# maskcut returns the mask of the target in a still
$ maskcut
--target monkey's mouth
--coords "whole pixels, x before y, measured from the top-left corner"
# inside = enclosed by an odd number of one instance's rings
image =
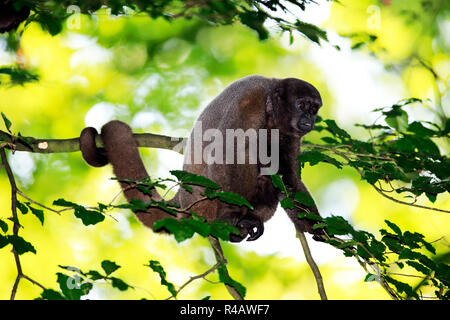
[[[297,124],[293,127],[292,134],[294,136],[301,137],[305,135],[311,131],[314,127],[314,125],[309,123],[304,123],[306,124]]]
[[[298,129],[297,130],[304,133],[308,133],[309,132],[313,129],[314,125],[309,122],[305,122],[303,123],[298,123],[297,126]]]

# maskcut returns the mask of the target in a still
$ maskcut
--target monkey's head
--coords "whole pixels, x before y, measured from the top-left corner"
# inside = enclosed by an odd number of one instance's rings
[[[268,107],[268,112],[273,115],[273,124],[275,128],[279,129],[281,134],[285,134],[291,136],[302,137],[313,129],[317,116],[318,111],[322,104],[322,99],[317,89],[308,82],[294,78],[287,78],[280,81],[278,85],[273,92],[271,99],[273,104]]]

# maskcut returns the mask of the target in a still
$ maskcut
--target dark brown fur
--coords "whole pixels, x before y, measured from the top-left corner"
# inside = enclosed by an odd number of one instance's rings
[[[312,129],[318,109],[322,103],[319,92],[307,82],[296,79],[272,79],[259,76],[249,76],[233,83],[211,102],[198,118],[202,123],[203,132],[210,128],[219,129],[224,136],[226,129],[279,129],[280,139],[279,148],[280,162],[278,174],[282,175],[283,180],[287,187],[293,191],[309,192],[299,178],[297,159],[300,152],[300,138]],[[216,182],[226,191],[231,191],[244,197],[254,206],[254,210],[231,205],[215,200],[202,201],[192,207],[195,212],[211,221],[219,219],[228,221],[240,229],[242,236],[232,236],[231,241],[241,241],[249,235],[249,240],[255,240],[263,233],[263,223],[273,216],[282,194],[272,184],[270,176],[260,174],[262,163],[249,164],[223,164],[189,163],[187,154],[182,170],[204,176]],[[117,178],[137,180],[148,177],[130,128],[125,123],[118,121],[111,121],[102,128],[101,135],[105,148],[95,152],[95,135],[91,128],[84,129],[80,138],[80,146],[86,161],[93,166],[103,165],[106,158],[112,165]],[[182,207],[186,207],[201,197],[202,188],[196,186],[192,194],[182,189],[178,192],[173,200],[179,202]],[[152,227],[154,222],[168,216],[164,211],[152,208],[146,212],[138,212],[137,216],[145,226]],[[302,209],[286,210],[298,230],[313,233],[311,221],[297,218]],[[127,200],[136,199],[148,201],[149,197],[127,183],[121,182]],[[155,190],[152,197],[162,199]],[[202,150],[210,143],[202,141]],[[193,151],[195,147],[188,144],[188,151]],[[318,214],[317,207],[308,209]],[[248,143],[246,151],[248,161]],[[194,139],[192,131],[190,140]]]

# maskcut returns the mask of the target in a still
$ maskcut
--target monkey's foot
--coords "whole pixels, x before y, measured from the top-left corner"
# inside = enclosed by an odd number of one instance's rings
[[[241,235],[230,234],[230,242],[239,242],[245,239],[249,235],[247,241],[253,241],[259,238],[263,234],[264,230],[264,226],[261,220],[257,217],[253,215],[249,215],[244,216],[241,220],[239,220],[236,226],[240,231]]]

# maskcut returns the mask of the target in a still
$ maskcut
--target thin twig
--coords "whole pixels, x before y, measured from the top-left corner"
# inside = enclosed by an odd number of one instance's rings
[[[450,213],[450,211],[442,209],[431,207],[420,205],[414,203],[410,203],[405,201],[399,200],[390,196],[386,195],[384,192],[374,185],[372,183],[373,188],[384,197],[388,199],[397,203],[411,206],[424,209],[432,210],[440,212]]]
[[[30,198],[26,195],[19,189],[17,189],[17,193],[24,198],[32,203],[41,207],[45,209],[53,212],[59,215],[60,215],[62,211],[70,210],[73,208],[65,208],[60,210],[56,210],[48,207],[42,204],[37,202],[34,200]]]
[[[188,285],[195,280],[203,278],[204,280],[208,280],[204,278],[206,277],[206,276],[214,271],[220,266],[220,262],[217,262],[215,265],[203,273],[195,276],[189,277],[191,278],[187,281],[182,285],[181,285],[179,289],[175,291],[175,295],[171,295],[170,297],[166,298],[166,300],[173,298],[180,293],[181,289],[182,290]]]
[[[317,284],[318,290],[321,300],[328,300],[320,271],[312,256],[307,240],[303,232],[298,231],[297,234],[297,238],[299,238],[301,244],[303,249],[304,254],[308,264],[310,267],[314,275]]]

